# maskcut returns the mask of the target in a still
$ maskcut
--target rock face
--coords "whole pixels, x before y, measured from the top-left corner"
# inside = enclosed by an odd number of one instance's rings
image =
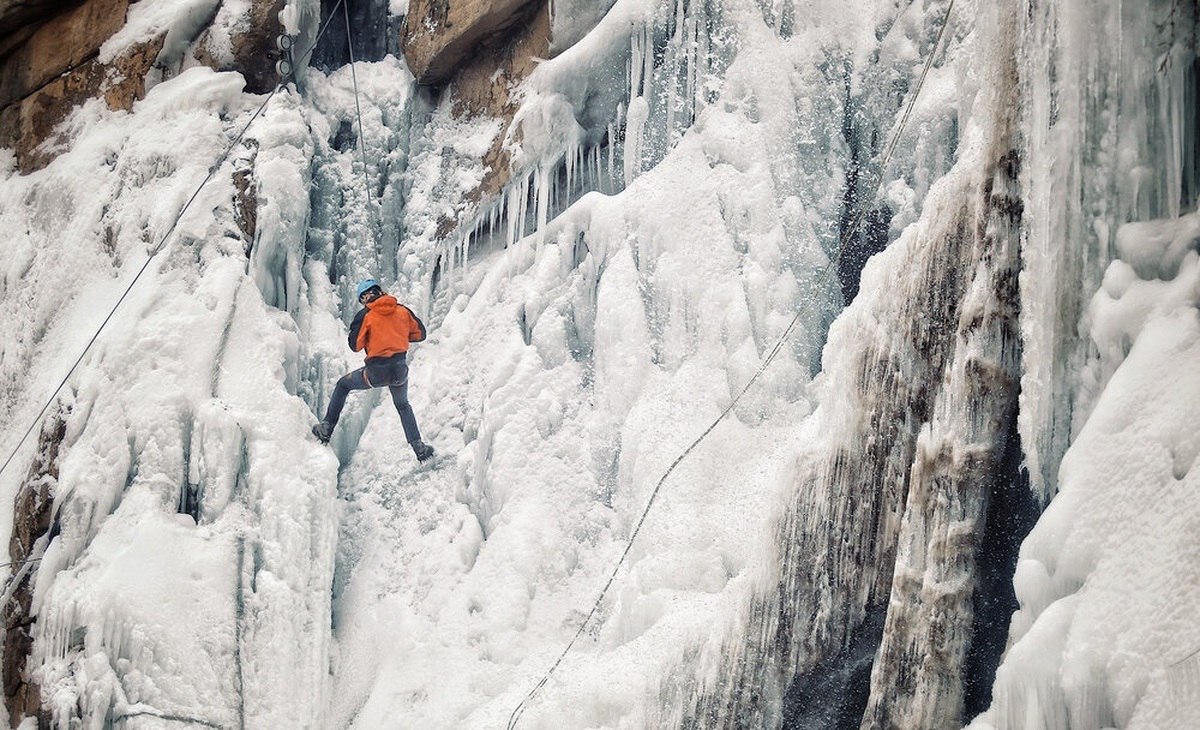
[[[131,0],[87,0],[75,6],[47,3],[36,6],[41,14],[23,15],[0,6],[0,146],[14,148],[21,173],[28,173],[49,163],[56,156],[55,128],[77,106],[91,98],[103,98],[111,110],[128,110],[145,95],[153,71],[166,77],[178,71],[181,58],[162,59],[164,35],[131,46],[108,64],[98,61],[99,47],[125,25]],[[245,76],[248,92],[261,93],[273,88],[278,79],[274,65],[281,53],[275,48],[275,37],[284,31],[278,17],[286,0],[256,0],[247,5],[240,20],[225,24],[237,29],[217,44],[211,28],[202,29],[192,53],[195,59],[216,70],[237,70]],[[41,23],[15,27],[6,35],[3,30],[9,17],[25,17]]]
[[[489,172],[474,193],[475,200],[500,193],[511,177],[510,159],[503,146],[517,108],[511,90],[535,68],[536,59],[546,56],[550,44],[549,5],[541,5],[504,46],[475,56],[470,65],[463,68],[454,81],[456,110],[465,115],[489,114],[505,121],[502,129],[483,158]]]
[[[246,22],[239,24],[238,28],[227,40],[232,53],[227,56],[215,50],[212,29],[207,30],[201,35],[194,57],[202,63],[218,71],[239,70],[246,78],[246,91],[253,93],[262,93],[272,90],[279,79],[274,65],[281,56],[275,45],[275,38],[285,31],[278,18],[287,0],[259,0],[250,4]]]
[[[484,46],[522,19],[536,5],[547,6],[538,0],[424,0],[414,0],[409,7],[409,13],[404,33],[404,54],[410,69],[421,84],[438,84],[447,81],[460,67],[477,65],[480,46]]]
[[[994,180],[984,187],[987,214],[980,222],[977,245],[989,254],[978,259],[959,314],[946,380],[934,403],[934,415],[917,438],[915,459],[910,473],[883,639],[872,673],[870,701],[861,727],[948,727],[964,723],[967,651],[972,647],[975,595],[990,507],[1002,500],[997,494],[1007,489],[1023,490],[1005,453],[1020,446],[1015,438],[1019,371],[1018,301],[1017,282],[1021,201],[1017,191],[1017,156],[1012,152],[997,164]]]
[[[473,203],[498,194],[511,179],[511,161],[504,142],[512,136],[511,126],[517,106],[511,92],[534,68],[538,59],[549,56],[551,45],[550,5],[545,1],[505,0],[415,0],[411,5],[403,37],[405,59],[418,81],[425,84],[444,84],[442,93],[448,96],[455,114],[463,118],[489,117],[501,120],[500,130],[482,159],[487,171],[482,181],[466,198]],[[437,236],[448,237],[458,228],[459,220],[447,217],[438,221]]]
[[[0,0],[0,38],[4,38],[44,18],[55,14],[69,7],[74,4],[73,0]],[[0,44],[0,56],[5,52]]]
[[[58,455],[65,433],[65,421],[60,415],[47,421],[41,433],[38,453],[16,498],[13,531],[9,547],[9,560],[14,563],[13,580],[2,608],[4,623],[4,659],[2,668],[5,703],[9,713],[11,727],[17,727],[25,717],[38,717],[40,713],[39,687],[27,674],[26,661],[33,647],[32,628],[33,620],[29,615],[33,594],[36,562],[21,566],[43,548],[52,530],[52,509],[55,486],[58,480]]]
[[[50,20],[36,30],[29,39],[11,52],[3,61],[3,72],[0,76],[0,106],[6,106],[17,100],[28,96],[64,73],[82,66],[86,60],[95,55],[103,43],[124,25],[129,0],[91,0]]]
[[[997,118],[990,163],[973,215],[974,229],[963,230],[963,280],[955,283],[960,299],[953,321],[952,343],[928,423],[919,432],[908,484],[882,641],[873,666],[868,704],[861,728],[960,726],[987,706],[969,695],[974,681],[987,680],[971,669],[967,654],[991,653],[989,665],[997,665],[1003,646],[987,645],[989,636],[977,622],[994,624],[991,615],[1007,617],[1013,608],[987,591],[987,551],[1000,549],[1002,562],[1015,566],[1018,543],[1033,524],[1004,524],[1000,535],[988,534],[1023,494],[1030,501],[1027,481],[1020,474],[1021,453],[1017,425],[1021,352],[1019,328],[1020,298],[1018,283],[1024,207],[1019,180],[1020,158],[1013,135],[1016,120],[1004,113]],[[1005,62],[996,74],[998,95],[1007,94],[1017,109],[1016,81],[1018,74],[1011,46],[998,59]]]
[[[0,145],[16,149],[19,170],[26,173],[45,165],[53,156],[53,152],[37,149],[52,138],[54,129],[73,108],[87,99],[101,97],[113,109],[128,109],[145,94],[145,77],[154,64],[162,47],[162,37],[135,46],[107,65],[95,60],[100,46],[124,25],[129,5],[128,0],[89,0],[50,19],[10,48],[0,61]]]

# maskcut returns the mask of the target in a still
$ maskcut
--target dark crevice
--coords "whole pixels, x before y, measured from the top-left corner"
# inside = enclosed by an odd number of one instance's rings
[[[1185,130],[1191,130],[1189,134],[1185,134],[1182,158],[1180,210],[1192,210],[1200,200],[1200,55],[1195,55],[1185,76],[1185,82],[1183,86],[1184,113],[1190,117],[1180,126]],[[1200,46],[1193,35],[1193,52],[1200,52]],[[1197,12],[1197,22],[1200,22],[1200,12]]]
[[[525,346],[531,345],[531,328],[529,324],[525,305],[523,303],[519,308],[517,319],[517,323],[520,329]]]
[[[199,519],[201,496],[201,484],[192,481],[193,453],[195,431],[193,423],[189,420],[185,420],[184,424],[182,441],[183,455],[183,471],[177,505],[177,513],[190,515],[198,523]]]
[[[839,239],[842,243],[837,253],[837,276],[842,288],[843,302],[848,305],[859,293],[862,269],[870,258],[886,248],[893,211],[886,204],[876,208],[863,209],[874,202],[874,185],[878,185],[878,176],[868,169],[873,163],[879,142],[878,129],[863,130],[862,104],[851,96],[852,68],[847,64],[844,73],[845,96],[841,132],[850,156],[843,193],[841,215],[839,221]]]
[[[59,455],[66,433],[66,418],[69,412],[65,409],[54,414],[45,421],[39,436],[38,450],[26,478],[21,485],[15,498],[12,532],[9,545],[9,559],[13,562],[11,584],[5,586],[7,599],[2,607],[4,628],[2,675],[6,706],[12,727],[17,727],[26,718],[36,718],[40,727],[49,723],[41,704],[40,688],[35,678],[28,673],[27,662],[33,651],[35,616],[31,614],[38,560],[46,545],[58,534],[59,526],[53,508],[55,493],[59,475]]]
[[[354,61],[374,62],[382,59],[388,54],[401,55],[399,17],[389,17],[388,3],[380,0],[344,0],[346,8],[337,7],[335,18],[332,14],[339,0],[321,0],[321,21],[326,30],[312,53],[310,65],[328,73],[350,62],[346,23],[343,12],[348,12],[353,36]]]
[[[983,540],[977,555],[976,582],[971,643],[962,672],[964,691],[964,721],[986,710],[991,705],[993,681],[1006,647],[1011,617],[1019,606],[1013,584],[1020,545],[1036,523],[1042,507],[1031,489],[1028,471],[1023,467],[1023,454],[1017,429],[1015,408],[1009,422],[1007,441],[1003,457],[996,467],[1000,471],[990,496]]]
[[[890,224],[893,213],[889,206],[883,205],[878,208],[869,210],[864,213],[858,228],[842,248],[838,260],[838,276],[842,289],[843,299],[847,304],[855,298],[860,289],[862,271],[869,259],[886,248],[888,244]]]
[[[782,727],[786,730],[858,730],[869,697],[871,673],[875,656],[882,640],[887,610],[886,602],[868,608],[865,618],[841,651],[793,679],[784,696],[782,712]]]
[[[357,136],[356,129],[350,119],[342,119],[339,123],[330,142],[330,146],[337,152],[344,152],[348,150],[357,151]]]

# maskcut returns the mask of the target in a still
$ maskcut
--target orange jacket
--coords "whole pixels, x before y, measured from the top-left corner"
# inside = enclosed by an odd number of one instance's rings
[[[420,319],[391,295],[383,295],[368,304],[356,314],[350,328],[348,343],[353,351],[365,350],[367,359],[387,357],[407,351],[411,342],[418,342],[426,339],[426,329]]]

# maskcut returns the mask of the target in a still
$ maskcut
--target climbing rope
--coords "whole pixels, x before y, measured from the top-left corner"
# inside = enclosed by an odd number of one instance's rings
[[[136,284],[154,259],[165,247],[167,241],[188,209],[203,189],[228,158],[233,149],[241,142],[252,123],[262,114],[270,101],[290,79],[294,81],[297,66],[307,61],[323,36],[339,6],[343,6],[344,0],[338,0],[313,42],[292,67],[288,74],[284,75],[214,164],[209,168],[208,173],[186,202],[143,264],[83,349],[66,374],[53,391],[0,468],[0,475],[6,470],[30,434],[40,421]]]
[[[509,718],[506,730],[514,730],[527,705],[545,685],[587,628],[614,582],[632,547],[664,483],[677,467],[731,412],[779,353],[800,320],[802,312],[797,312],[757,370],[731,402],[711,424],[674,460],[655,485],[626,542],[625,547],[591,609],[569,642],[534,686],[514,708]],[[942,19],[941,26],[907,106],[882,156],[878,175],[880,179],[874,183],[873,196],[877,194],[884,170],[896,148],[897,142],[907,124],[940,44],[954,5],[955,0],[951,0]],[[863,217],[861,207],[859,213],[841,237],[840,245],[844,247],[860,225]]]
[[[347,35],[347,45],[349,53],[350,65],[355,101],[355,106],[358,130],[358,138],[362,167],[363,182],[368,204],[368,219],[370,223],[374,206],[372,201],[371,188],[368,175],[368,170],[360,102],[360,97],[355,68],[355,62],[352,31],[348,13],[348,5],[343,4],[342,8]]]
[[[1178,666],[1199,655],[1200,655],[1200,647],[1197,648],[1178,660],[1167,665],[1168,669]]]
[[[902,132],[908,122],[922,87],[930,70],[948,23],[954,4],[953,0],[948,5],[932,49],[925,61],[921,74],[915,87],[915,91],[910,97],[894,134],[890,137],[875,173],[879,179],[875,181],[871,188],[873,197],[877,194],[885,171],[897,147]],[[850,238],[855,234],[865,214],[865,210],[861,205],[854,219],[841,238],[840,248],[844,249]]]
[[[15,561],[3,563],[0,563],[0,567],[7,567],[15,565],[21,566],[35,562],[43,560],[42,556],[19,561]]]

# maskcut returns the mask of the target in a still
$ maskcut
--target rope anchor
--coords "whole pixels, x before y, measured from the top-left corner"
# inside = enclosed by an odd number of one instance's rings
[[[275,64],[276,71],[279,76],[285,79],[291,75],[295,69],[295,64],[293,55],[294,39],[291,35],[285,33],[277,36],[275,40],[276,48],[282,53],[281,57]]]

